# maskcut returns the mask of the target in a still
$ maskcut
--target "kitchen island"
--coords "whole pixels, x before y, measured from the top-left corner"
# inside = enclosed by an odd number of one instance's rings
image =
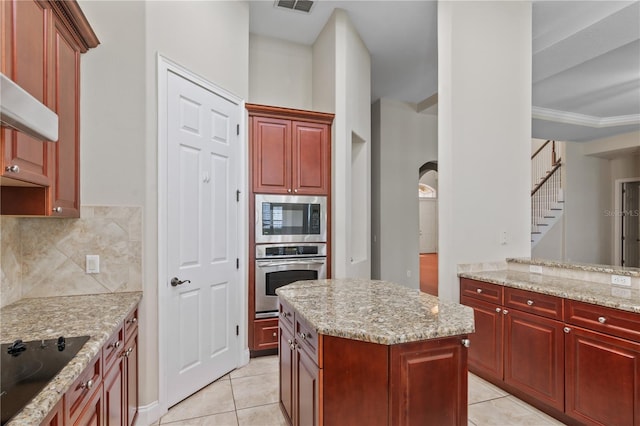
[[[300,281],[277,289],[279,298],[280,404],[284,414],[293,425],[403,425],[408,424],[467,425],[467,335],[474,332],[473,312],[470,308],[389,282],[352,279],[330,279],[332,280]]]

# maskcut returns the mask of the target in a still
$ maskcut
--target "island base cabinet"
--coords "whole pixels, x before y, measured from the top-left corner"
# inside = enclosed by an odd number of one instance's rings
[[[295,409],[296,425],[313,426],[317,426],[321,424],[319,417],[320,411],[320,371],[318,367],[310,357],[303,351],[298,350],[295,352],[296,364],[295,370],[297,375],[296,384],[296,404]]]
[[[566,413],[583,424],[596,425],[640,426],[640,344],[577,327],[570,327],[566,335]]]
[[[281,324],[279,328],[280,330],[279,337],[280,341],[279,346],[279,374],[280,396],[280,405],[285,414],[288,419],[294,419],[293,408],[294,376],[294,357],[293,336],[292,332]]]
[[[467,425],[467,350],[461,343],[461,338],[450,338],[390,346],[390,425]]]

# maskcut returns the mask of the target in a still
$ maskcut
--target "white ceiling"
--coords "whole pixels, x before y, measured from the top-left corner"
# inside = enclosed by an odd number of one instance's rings
[[[585,141],[640,129],[640,2],[620,1],[533,1],[533,136],[542,139]],[[316,1],[310,14],[274,8],[274,1],[250,1],[250,29],[252,33],[274,37],[308,45],[312,44],[335,8],[345,9],[370,52],[372,61],[372,102],[383,96],[418,104],[437,92],[437,1]]]

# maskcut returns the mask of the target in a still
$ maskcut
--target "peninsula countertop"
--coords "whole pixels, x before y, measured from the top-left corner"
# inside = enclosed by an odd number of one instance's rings
[[[24,299],[0,309],[0,342],[9,343],[17,339],[26,341],[87,335],[91,337],[71,361],[62,369],[42,391],[37,394],[7,425],[38,425],[61,398],[73,382],[99,352],[106,341],[140,301],[142,297],[141,292],[103,294]]]
[[[495,271],[473,272],[458,273],[458,277],[478,280],[500,285],[559,297],[632,312],[640,313],[640,290],[634,288],[624,287],[583,280],[510,270],[499,270]]]
[[[455,303],[442,300],[434,296],[390,282],[358,279],[328,279],[313,281],[299,281],[275,290],[280,299],[289,304],[320,334],[388,345],[427,340],[474,333],[474,316],[471,308]]]

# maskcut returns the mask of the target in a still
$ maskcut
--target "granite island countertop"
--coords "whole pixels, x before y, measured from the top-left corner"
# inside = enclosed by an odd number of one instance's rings
[[[291,305],[319,334],[388,345],[463,335],[474,332],[474,316],[471,308],[455,303],[442,300],[434,296],[390,282],[358,279],[328,279],[313,281],[300,281],[278,288],[276,292],[280,299]]]
[[[498,270],[496,271],[470,272],[459,273],[458,277],[483,281],[495,284],[559,297],[593,304],[631,312],[640,313],[640,289],[617,286],[589,281],[510,270]]]
[[[141,292],[103,294],[24,299],[0,309],[0,343],[10,343],[17,339],[26,341],[87,335],[91,337],[75,356],[34,399],[29,402],[7,425],[38,425],[54,407],[71,385],[99,352],[106,341],[140,301],[142,297]]]

